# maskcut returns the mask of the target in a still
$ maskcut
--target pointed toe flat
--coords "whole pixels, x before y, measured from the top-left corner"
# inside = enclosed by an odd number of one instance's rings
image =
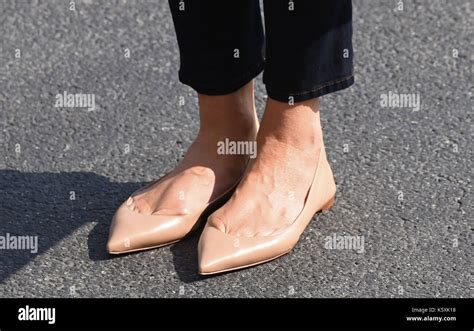
[[[212,226],[207,223],[201,236],[198,247],[199,273],[203,275],[207,275],[231,271],[264,263],[277,258],[289,252],[295,246],[303,232],[312,219],[315,213],[328,210],[334,203],[336,187],[331,169],[328,162],[324,148],[322,147],[318,164],[303,208],[292,224],[276,234],[265,236],[235,236],[224,232],[217,228]]]
[[[210,213],[216,209],[228,199],[237,185],[238,180],[233,186],[217,198],[198,209],[184,215],[169,215],[145,214],[129,209],[125,201],[117,210],[113,218],[109,233],[109,237],[107,245],[107,251],[111,254],[122,254],[150,249],[168,245],[178,241],[182,239],[196,228],[202,216]]]

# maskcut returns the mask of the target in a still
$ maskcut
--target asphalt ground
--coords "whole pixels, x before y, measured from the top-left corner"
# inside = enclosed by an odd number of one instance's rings
[[[112,258],[104,250],[113,211],[133,190],[173,169],[198,131],[198,117],[195,92],[178,81],[179,56],[167,1],[77,1],[73,12],[68,1],[0,0],[0,235],[38,236],[38,253],[22,250],[0,250],[0,297],[471,297],[470,272],[472,265],[472,125],[473,1],[405,0],[402,12],[395,1],[354,0],[354,37],[356,84],[349,89],[323,97],[321,109],[328,154],[338,185],[336,206],[312,222],[291,254],[257,267],[213,277],[197,276],[196,234],[173,246]],[[94,93],[96,110],[54,107],[56,93]],[[381,96],[391,93],[419,94],[421,103],[420,109],[381,106]],[[364,250],[326,248],[325,241],[336,234],[364,238]],[[260,116],[264,107],[265,91],[259,76],[255,93]],[[125,48],[130,50],[130,58],[124,56]]]

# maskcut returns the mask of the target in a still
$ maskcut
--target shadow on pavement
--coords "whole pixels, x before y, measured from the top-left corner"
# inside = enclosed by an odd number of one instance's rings
[[[45,252],[70,235],[83,225],[92,222],[97,223],[89,234],[87,241],[89,258],[94,261],[105,260],[122,257],[109,255],[106,251],[106,243],[110,224],[116,208],[133,192],[147,183],[122,183],[112,182],[106,177],[90,172],[27,173],[14,170],[0,170],[0,236],[38,236],[38,250],[35,254],[27,250],[19,250],[7,249],[0,250],[0,283],[19,270],[27,265],[37,256]],[[183,281],[188,283],[204,279],[197,274],[198,269],[197,260],[197,245],[202,228],[207,215],[201,217],[200,226],[182,241],[170,247],[173,257],[173,264],[179,278]],[[140,253],[134,253],[139,259]]]
[[[98,222],[88,237],[89,259],[94,260],[102,260],[110,258],[105,249],[109,226],[115,210],[128,195],[140,187],[143,183],[113,183],[106,177],[89,172],[27,173],[14,170],[0,170],[0,236],[38,236],[38,253],[32,253],[28,250],[16,250],[12,249],[0,250],[0,283],[26,265],[38,255],[42,254],[85,224],[91,222]]]
[[[173,257],[173,263],[177,274],[180,280],[186,283],[190,283],[201,280],[204,278],[198,274],[198,261],[197,250],[199,238],[204,224],[201,219],[201,225],[185,238],[181,241],[175,244],[170,247]]]

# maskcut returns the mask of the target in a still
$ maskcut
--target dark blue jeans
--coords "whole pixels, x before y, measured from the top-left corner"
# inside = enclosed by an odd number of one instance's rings
[[[221,95],[233,92],[245,85],[264,70],[263,80],[269,97],[282,102],[307,100],[346,88],[354,83],[352,39],[352,5],[350,0],[264,0],[265,35],[258,0],[169,0],[180,52],[180,63],[179,78],[181,82],[190,86],[199,93],[210,95]]]

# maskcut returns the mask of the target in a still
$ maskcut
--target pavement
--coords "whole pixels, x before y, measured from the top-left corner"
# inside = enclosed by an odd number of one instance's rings
[[[38,251],[0,249],[0,297],[470,297],[470,269],[472,265],[472,121],[473,1],[405,0],[401,11],[395,1],[354,0],[354,37],[356,84],[349,89],[323,97],[321,109],[328,154],[338,185],[336,205],[328,212],[315,218],[291,253],[275,261],[254,268],[212,277],[197,276],[197,233],[174,246],[113,258],[105,250],[108,228],[115,209],[135,189],[173,169],[198,131],[198,117],[195,92],[178,81],[179,56],[167,1],[75,1],[75,10],[70,9],[70,1],[2,0],[0,10],[0,235],[38,236]],[[55,107],[56,94],[65,92],[95,94],[96,109]],[[381,107],[381,97],[390,93],[419,94],[421,103],[419,111],[409,107]],[[325,243],[336,235],[364,239],[364,249],[329,249]],[[266,93],[260,75],[257,80],[257,105],[261,116]]]

